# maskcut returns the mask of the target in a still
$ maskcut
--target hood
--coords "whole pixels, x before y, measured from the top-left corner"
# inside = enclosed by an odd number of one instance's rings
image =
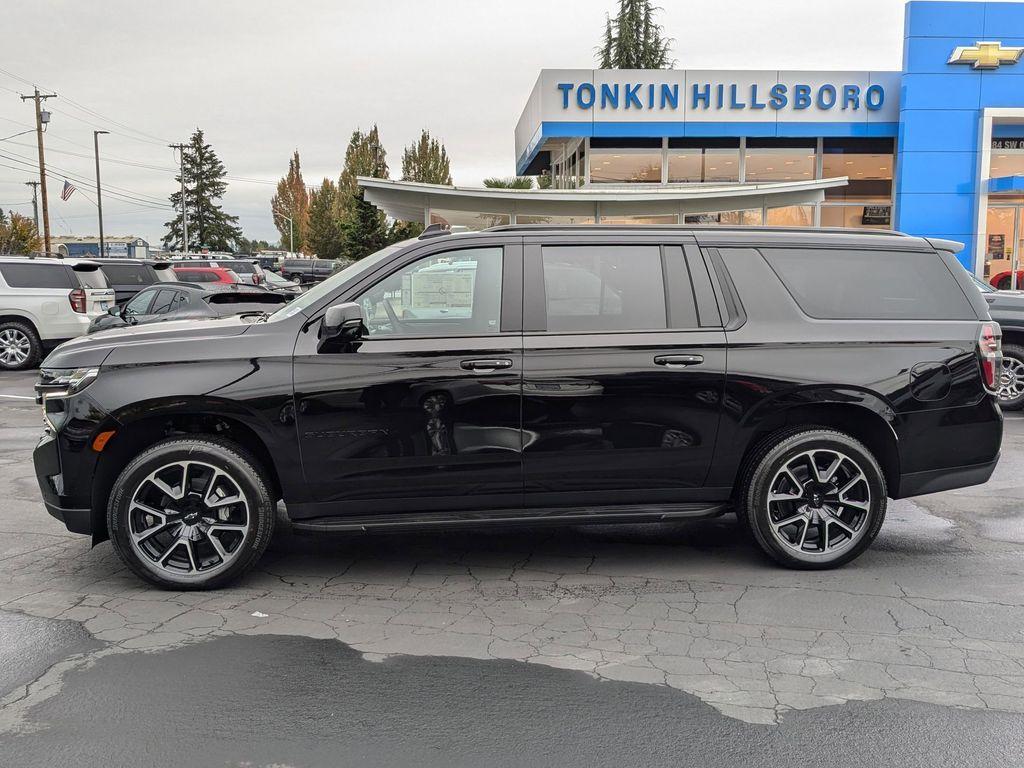
[[[161,322],[115,328],[75,338],[60,345],[49,354],[40,366],[46,368],[69,368],[96,367],[102,365],[115,349],[124,351],[130,356],[130,348],[167,342],[228,338],[240,335],[251,327],[251,319],[232,317],[204,320],[191,319],[178,321]]]

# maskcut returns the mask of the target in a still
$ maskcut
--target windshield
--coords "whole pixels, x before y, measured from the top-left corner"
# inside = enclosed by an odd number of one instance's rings
[[[387,247],[355,262],[341,271],[335,273],[271,315],[269,320],[274,321],[289,318],[317,303],[353,277],[381,262],[396,251],[406,246],[409,241],[404,241]]]

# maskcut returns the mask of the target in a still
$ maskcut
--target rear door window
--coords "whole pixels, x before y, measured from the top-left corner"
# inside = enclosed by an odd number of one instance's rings
[[[864,319],[975,320],[976,316],[970,303],[954,277],[939,256],[933,252],[918,252],[881,250],[765,248],[760,251],[805,314],[818,319]]]
[[[663,330],[668,328],[664,277],[660,247],[656,245],[614,246],[544,246],[541,252],[547,316],[547,331],[554,332],[649,330]]]
[[[9,287],[16,288],[72,289],[78,287],[72,280],[70,272],[63,264],[56,264],[34,263],[28,261],[24,263],[8,263],[0,265],[0,272]]]

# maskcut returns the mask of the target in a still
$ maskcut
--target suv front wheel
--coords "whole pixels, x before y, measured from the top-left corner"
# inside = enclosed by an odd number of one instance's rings
[[[873,455],[864,445],[847,434],[826,429],[804,429],[781,433],[769,438],[758,447],[747,466],[737,512],[761,548],[780,564],[797,569],[824,569],[839,566],[857,557],[872,543],[883,522],[887,504],[884,474]]]
[[[166,439],[141,453],[124,468],[111,490],[107,519],[110,536],[118,555],[136,574],[158,586],[183,590],[216,588],[235,579],[255,564],[272,538],[277,509],[258,463],[241,447],[229,441],[203,437]]]

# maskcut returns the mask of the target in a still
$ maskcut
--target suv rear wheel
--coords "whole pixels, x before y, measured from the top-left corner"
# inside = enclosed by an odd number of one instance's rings
[[[219,587],[237,578],[256,563],[271,539],[277,510],[258,463],[237,444],[209,437],[166,439],[143,452],[127,465],[113,485],[108,506],[108,529],[117,554],[139,576],[159,586],[185,590]]]
[[[747,466],[737,512],[763,550],[780,564],[798,569],[823,569],[839,566],[859,556],[874,540],[884,520],[887,500],[884,474],[871,452],[862,444],[847,434],[826,429],[805,429],[778,433],[759,445]]]
[[[998,398],[1001,407],[1005,410],[1018,410],[1024,407],[1024,347],[1014,344],[1004,344],[1002,348],[1003,360],[1003,365],[999,381]]]
[[[34,328],[28,323],[15,320],[11,320],[0,323],[0,369],[9,370],[21,370],[34,367],[39,363],[42,353],[42,344]]]

